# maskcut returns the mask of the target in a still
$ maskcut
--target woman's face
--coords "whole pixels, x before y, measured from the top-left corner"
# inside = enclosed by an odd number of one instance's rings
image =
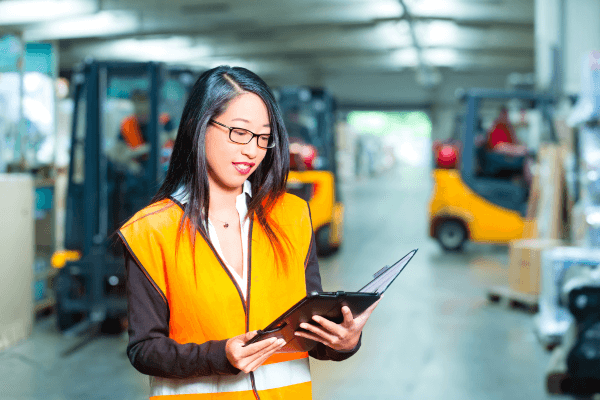
[[[258,167],[266,155],[267,150],[257,146],[256,136],[248,144],[239,144],[230,140],[228,129],[209,121],[206,133],[205,146],[209,183],[227,190],[241,189],[244,182]],[[270,134],[269,114],[267,108],[260,97],[252,93],[244,93],[233,99],[222,114],[214,117],[213,120],[226,126],[246,129],[256,134]]]

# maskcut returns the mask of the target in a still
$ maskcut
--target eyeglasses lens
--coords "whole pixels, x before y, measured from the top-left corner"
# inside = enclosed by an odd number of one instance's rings
[[[237,143],[244,144],[249,143],[252,139],[254,135],[250,132],[246,130],[242,129],[232,129],[231,134],[231,140]],[[272,135],[259,135],[257,141],[258,139],[258,145],[263,148],[270,148],[274,146],[273,140],[272,139]]]

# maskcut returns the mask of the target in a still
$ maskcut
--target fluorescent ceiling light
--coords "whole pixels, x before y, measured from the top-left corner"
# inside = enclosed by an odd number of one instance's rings
[[[407,67],[413,67],[417,66],[419,61],[417,51],[413,46],[409,48],[401,49],[391,52],[390,57],[391,62],[396,66]]]
[[[0,2],[0,25],[15,25],[33,23],[52,20],[72,16],[95,12],[97,9],[97,5],[95,1],[83,0],[5,0]]]
[[[135,13],[124,11],[103,11],[95,14],[72,18],[65,19],[36,25],[30,29],[26,29],[23,34],[24,39],[29,41],[40,40],[67,39],[87,37],[94,37],[135,32],[139,27],[139,21]]]
[[[408,10],[414,15],[420,16],[421,14],[430,15],[438,13],[444,14],[451,10],[453,14],[466,12],[469,6],[477,5],[477,3],[484,3],[483,1],[479,0],[470,4],[463,1],[441,0],[404,0]]]
[[[449,21],[433,21],[425,23],[418,23],[415,28],[418,42],[421,46],[448,46],[456,43],[461,40],[460,33],[461,35],[461,29],[456,23]]]
[[[380,23],[373,29],[378,44],[384,47],[404,47],[413,45],[409,25],[407,21],[403,20],[398,22],[392,21]]]
[[[194,44],[192,39],[185,37],[177,37],[146,39],[126,39],[114,41],[95,48],[94,48],[92,56],[99,58],[116,58],[128,60],[143,61],[184,62],[192,59],[209,56],[211,52],[210,46]]]
[[[454,49],[424,49],[423,52],[423,58],[426,63],[430,65],[435,66],[453,67],[460,65],[461,57],[458,51]]]
[[[391,1],[379,2],[371,0],[369,4],[373,11],[372,12],[374,18],[380,18],[399,17],[403,15],[404,11],[399,1],[395,0]]]
[[[264,68],[257,62],[250,61],[242,59],[224,58],[206,58],[204,59],[199,59],[186,63],[191,66],[199,67],[203,69],[208,69],[217,67],[223,65],[228,65],[232,67],[242,67],[250,70],[255,73],[260,73],[264,71]]]

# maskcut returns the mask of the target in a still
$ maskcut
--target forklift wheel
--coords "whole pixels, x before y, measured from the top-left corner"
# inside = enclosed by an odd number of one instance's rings
[[[80,322],[84,319],[85,315],[84,313],[66,312],[61,306],[61,304],[58,300],[55,305],[57,324],[59,331],[63,332]]]
[[[315,239],[317,250],[317,254],[324,257],[329,256],[336,252],[340,246],[332,246],[329,240],[331,229],[330,225],[326,224],[317,231],[315,235]]]
[[[102,323],[100,329],[101,333],[109,335],[118,335],[122,333],[126,329],[125,324],[126,319],[122,316],[115,316],[111,317],[107,317]]]
[[[442,248],[446,251],[457,251],[461,250],[467,238],[466,231],[463,225],[459,222],[455,220],[446,220],[439,224],[436,231],[436,237]]]

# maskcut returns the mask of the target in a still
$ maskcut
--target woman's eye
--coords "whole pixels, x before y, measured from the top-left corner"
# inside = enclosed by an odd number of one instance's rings
[[[245,137],[251,135],[249,132],[242,130],[233,130],[232,133],[238,137]]]
[[[259,143],[264,146],[267,146],[270,142],[270,136],[260,136],[259,139]]]

